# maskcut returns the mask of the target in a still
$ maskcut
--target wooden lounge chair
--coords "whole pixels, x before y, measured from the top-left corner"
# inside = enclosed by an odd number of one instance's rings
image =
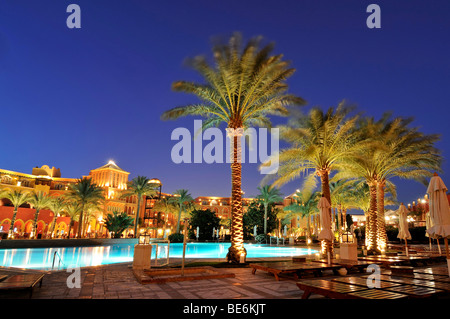
[[[280,274],[293,274],[296,279],[300,278],[304,272],[312,272],[316,276],[321,276],[323,270],[333,270],[334,273],[342,266],[336,265],[329,265],[320,263],[310,262],[295,262],[289,261],[287,262],[267,262],[250,264],[249,266],[252,268],[252,274],[256,274],[256,270],[262,270],[273,274],[278,282]]]
[[[445,282],[426,279],[421,278],[401,276],[395,275],[380,275],[380,280],[383,281],[395,282],[400,283],[406,285],[410,285],[422,287],[427,287],[433,289],[435,289],[437,293],[445,292],[448,293],[450,292],[450,282]],[[368,276],[362,276],[363,278]]]
[[[404,294],[411,298],[427,298],[436,296],[439,294],[444,293],[444,290],[432,288],[432,287],[417,286],[398,281],[380,280],[380,288],[372,288],[378,290],[378,289],[399,293]],[[331,280],[333,281],[366,287],[368,287],[367,280],[368,277],[350,277],[338,278]]]
[[[25,291],[29,292],[29,298],[33,297],[32,296],[33,290],[38,283],[40,288],[42,285],[42,281],[45,275],[46,274],[41,273],[29,272],[31,273],[24,272],[20,272],[4,271],[0,271],[0,276],[3,278],[0,282],[0,297],[5,298],[13,298],[13,292]]]
[[[397,256],[393,257],[373,256],[367,256],[365,257],[358,257],[358,260],[370,262],[375,263],[381,263],[384,267],[388,267],[391,265],[399,265],[407,263],[407,261],[402,259],[399,259]]]
[[[427,268],[415,269],[414,272],[419,273],[432,274],[446,276],[448,277],[449,275],[448,267],[431,267]]]
[[[407,298],[407,295],[383,290],[381,289],[372,289],[359,285],[327,280],[303,280],[296,283],[299,288],[304,291],[301,299],[307,299],[314,293],[330,298],[337,299],[394,299]]]
[[[339,259],[333,259],[332,258],[331,263],[335,265],[339,265],[347,269],[347,271],[350,271],[354,269],[358,270],[360,272],[364,272],[364,271],[369,265],[374,264],[381,264],[381,262],[371,261],[359,260]],[[314,260],[314,262],[328,263],[329,262],[325,259],[322,259],[318,260]]]
[[[412,266],[416,266],[419,264],[417,263],[422,263],[425,267],[430,261],[430,257],[426,256],[413,255],[413,256],[412,256],[399,255],[395,257],[410,263]]]

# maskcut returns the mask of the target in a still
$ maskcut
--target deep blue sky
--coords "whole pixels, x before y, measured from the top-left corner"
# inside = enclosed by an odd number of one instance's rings
[[[321,0],[261,1],[173,1],[25,0],[21,1],[3,0],[0,4],[0,75],[1,139],[0,168],[31,173],[32,167],[46,164],[60,168],[64,177],[78,178],[111,159],[133,176],[142,175],[161,178],[164,193],[187,187],[194,196],[230,196],[230,169],[228,164],[175,164],[171,162],[170,151],[175,142],[170,140],[171,131],[178,126],[193,129],[193,117],[164,123],[159,117],[166,109],[196,101],[195,97],[171,91],[171,83],[176,80],[198,80],[197,74],[183,65],[184,58],[210,53],[212,36],[228,36],[234,31],[241,31],[246,39],[258,35],[276,43],[275,53],[283,53],[298,71],[289,79],[290,91],[306,99],[309,107],[319,105],[327,108],[344,99],[357,104],[362,111],[377,118],[388,109],[400,116],[412,116],[424,132],[443,134],[438,146],[447,158],[449,153],[450,49],[450,1],[440,1],[327,1]],[[425,194],[426,187],[414,181],[398,181],[399,200],[408,203]],[[246,196],[253,196],[262,177],[257,170],[257,165],[243,164],[243,188]],[[81,7],[81,29],[67,29],[66,24],[66,7],[74,2]],[[381,6],[381,29],[369,29],[366,25],[366,8],[371,2]],[[302,183],[298,179],[281,188],[284,194],[292,193]],[[443,179],[450,185],[449,164],[445,161]],[[287,119],[274,119],[274,124],[283,123]]]

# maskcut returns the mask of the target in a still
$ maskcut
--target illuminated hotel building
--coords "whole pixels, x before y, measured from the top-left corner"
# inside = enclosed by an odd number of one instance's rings
[[[85,228],[86,237],[107,236],[107,231],[101,223],[108,213],[116,212],[125,212],[134,219],[137,211],[137,196],[121,197],[122,192],[126,190],[129,179],[130,172],[125,171],[112,161],[96,169],[92,169],[86,177],[91,178],[93,182],[104,189],[105,201],[99,211],[91,213],[90,222]],[[77,183],[78,178],[62,178],[60,169],[45,165],[41,167],[34,167],[30,174],[0,169],[0,191],[7,188],[31,192],[41,191],[55,197],[63,195],[68,190],[69,185]],[[141,202],[140,213],[140,223],[139,227],[147,229],[152,237],[162,237],[161,230],[166,219],[168,228],[177,224],[178,213],[165,215],[165,213],[153,209],[155,202],[160,198],[167,197],[173,195],[160,192],[162,184],[157,178],[150,181],[160,184],[158,196],[152,197],[145,196]],[[227,197],[205,196],[195,198],[196,206],[202,209],[209,209],[222,219],[222,225],[227,225],[231,217],[231,198]],[[14,226],[17,238],[28,238],[34,219],[35,210],[27,203],[19,207]],[[43,238],[51,236],[50,231],[54,215],[50,209],[42,209],[39,213],[37,227],[37,236]],[[8,200],[0,197],[0,234],[5,234],[9,230],[14,208]],[[70,217],[66,217],[63,212],[61,216],[57,216],[55,226],[55,236],[60,237],[66,237],[69,231]],[[287,196],[282,203],[277,203],[277,208],[282,208],[292,202],[292,196]],[[294,228],[304,226],[305,220],[295,219],[290,225]],[[251,198],[243,198],[243,209],[245,213],[250,203],[255,199]],[[78,223],[76,221],[71,229],[71,238],[77,234]],[[124,234],[125,237],[133,235],[134,227],[130,227]],[[226,226],[223,233],[228,233]]]
[[[102,219],[114,211],[125,212],[134,218],[137,211],[137,196],[131,196],[124,198],[120,198],[122,191],[126,190],[130,173],[117,166],[112,160],[105,165],[91,170],[88,176],[82,176],[91,178],[93,182],[105,190],[105,201],[100,210],[91,215],[91,222],[86,229],[88,236],[101,236],[106,235],[106,230],[102,226]],[[60,168],[45,166],[33,168],[31,174],[17,172],[4,169],[0,169],[0,190],[9,189],[14,190],[19,189],[23,191],[34,192],[42,191],[50,196],[58,197],[64,194],[68,189],[69,185],[77,183],[78,178],[61,178]],[[35,210],[28,204],[24,204],[19,207],[14,226],[18,238],[28,238],[34,219]],[[151,210],[156,199],[145,196],[141,202],[140,215],[144,222],[142,226],[153,228],[158,226],[156,220],[159,214]],[[6,198],[0,198],[0,233],[5,233],[9,230],[14,208]],[[37,237],[48,237],[50,229],[54,216],[53,212],[48,209],[42,209],[39,213],[37,227]],[[59,236],[67,236],[69,231],[70,217],[60,216],[56,218],[55,232]],[[76,221],[71,230],[71,236],[75,236],[78,225]],[[134,229],[131,229],[123,235],[132,235]],[[169,216],[169,223],[173,223],[173,216]],[[158,179],[151,180],[161,184]],[[168,193],[163,196],[170,196]]]

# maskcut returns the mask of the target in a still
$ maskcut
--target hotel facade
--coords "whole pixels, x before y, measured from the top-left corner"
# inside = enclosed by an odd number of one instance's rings
[[[137,196],[122,198],[122,194],[127,188],[130,172],[125,171],[111,160],[106,164],[90,171],[88,175],[80,176],[90,178],[94,183],[103,188],[105,196],[105,201],[99,210],[88,214],[87,223],[84,228],[86,237],[109,237],[107,230],[103,226],[103,219],[110,213],[115,211],[124,212],[132,218],[136,217],[138,201]],[[8,189],[29,192],[43,192],[52,197],[63,196],[68,190],[70,185],[78,182],[79,178],[62,178],[60,168],[44,166],[32,168],[31,173],[23,173],[4,169],[0,169],[0,191]],[[174,196],[161,191],[162,184],[160,180],[155,178],[151,180],[160,185],[158,195],[151,197],[145,196],[141,202],[139,227],[148,231],[153,238],[164,237],[162,230],[165,222],[168,230],[177,224],[178,213],[165,213],[154,209],[155,202],[160,198]],[[5,198],[0,198],[0,234],[4,237],[13,226],[15,238],[30,238],[36,210],[27,203],[19,207],[14,225],[10,226],[14,208],[9,200]],[[67,238],[70,230],[70,239],[77,235],[78,221],[71,222],[71,218],[63,212],[57,216],[49,209],[41,209],[38,214],[36,234],[36,238]],[[195,206],[202,209],[211,209],[222,221],[221,234],[228,234],[229,222],[231,218],[231,197],[200,196],[195,199]],[[243,198],[243,207],[245,212],[254,198]],[[293,220],[290,227],[301,227],[306,221]],[[276,205],[280,208],[291,203],[292,198],[288,196],[282,203]],[[125,238],[133,236],[134,227],[130,227],[124,234]],[[54,222],[53,233],[52,226]]]

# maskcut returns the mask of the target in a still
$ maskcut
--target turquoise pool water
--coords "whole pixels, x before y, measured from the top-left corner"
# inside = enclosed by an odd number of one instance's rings
[[[61,256],[62,264],[58,263],[60,258],[56,257],[55,264],[55,269],[65,269],[69,267],[80,267],[129,262],[133,261],[134,245],[125,244],[106,246],[54,248],[5,249],[0,249],[0,266],[33,269],[42,269],[51,270],[55,252]],[[268,257],[286,257],[313,254],[317,252],[316,250],[286,246],[275,246],[251,244],[246,244],[247,258]],[[188,243],[186,247],[186,258],[225,258],[231,243]],[[169,258],[182,258],[183,243],[175,243],[170,245]],[[168,248],[167,244],[158,244],[158,259],[166,258]],[[153,259],[155,256],[156,247],[154,246],[152,253]]]

